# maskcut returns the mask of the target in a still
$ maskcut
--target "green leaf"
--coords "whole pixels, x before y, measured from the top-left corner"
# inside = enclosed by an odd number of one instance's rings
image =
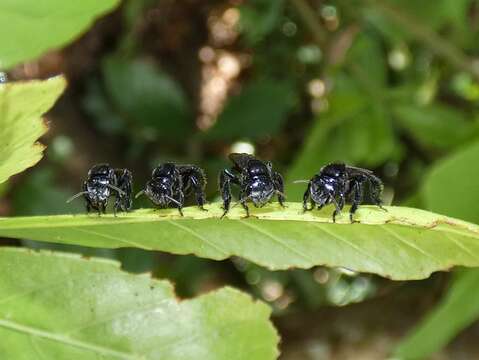
[[[397,23],[384,11],[384,7],[395,13],[399,17],[405,17],[410,18],[417,22],[434,30],[438,30],[447,25],[451,25],[461,30],[467,27],[467,11],[471,4],[471,0],[447,0],[427,1],[405,0],[388,0],[386,1],[380,1],[384,4],[380,6],[374,6],[374,2],[370,2],[372,6],[367,7],[363,10],[367,19],[394,42],[411,39],[415,36],[409,33],[412,30],[402,26]]]
[[[99,259],[84,260],[78,256],[43,252],[38,253],[14,248],[2,248],[0,252],[0,301],[2,305],[0,309],[0,353],[4,359],[109,359],[177,359],[276,359],[278,336],[268,319],[271,311],[265,304],[251,301],[250,297],[237,290],[227,287],[190,300],[178,301],[169,282],[152,279],[149,275],[133,275],[120,271],[118,263]]]
[[[3,24],[3,29],[0,33],[0,69],[8,69],[19,63],[34,59],[49,50],[60,47],[72,41],[90,26],[96,18],[113,9],[118,4],[120,0],[85,0],[74,2],[59,0],[44,0],[40,1],[34,0],[2,0],[0,4],[0,23]]]
[[[254,45],[264,39],[268,34],[272,32],[279,23],[282,17],[284,6],[284,0],[253,0],[240,6],[240,21],[241,31],[249,45]]]
[[[360,33],[354,42],[351,48],[347,54],[347,61],[356,72],[356,76],[360,74],[362,83],[366,82],[377,91],[387,83],[387,64],[385,56],[385,51],[381,46],[381,39],[369,33]],[[363,92],[361,95],[365,95]]]
[[[149,135],[153,134],[166,139],[181,139],[192,130],[192,120],[188,103],[186,97],[178,83],[171,78],[165,73],[155,68],[153,64],[139,60],[130,61],[119,57],[108,57],[103,64],[104,80],[107,91],[117,112],[128,120],[131,125],[142,126]]]
[[[437,307],[404,339],[395,351],[395,356],[400,359],[425,359],[443,347],[463,329],[475,321],[479,316],[479,293],[477,290],[479,286],[479,270],[467,270],[457,273],[453,283],[448,292]]]
[[[65,89],[66,83],[64,77],[57,77],[42,81],[15,82],[0,84],[0,183],[4,182],[11,176],[22,171],[38,162],[43,155],[44,146],[35,142],[49,129],[40,116],[50,109]]]
[[[355,271],[373,273],[396,280],[419,279],[425,278],[435,271],[446,270],[453,266],[479,267],[479,226],[417,209],[397,207],[387,207],[387,212],[372,206],[362,206],[354,217],[359,223],[350,224],[346,208],[334,225],[331,218],[332,210],[329,206],[320,211],[303,213],[301,203],[288,203],[286,209],[281,209],[277,203],[260,209],[251,208],[252,217],[244,219],[244,211],[238,207],[232,209],[227,218],[220,220],[223,211],[218,204],[209,204],[207,212],[194,207],[184,208],[185,217],[180,217],[176,208],[157,211],[150,209],[139,210],[117,216],[76,215],[0,218],[0,236],[104,248],[137,247],[149,250],[157,250],[178,254],[194,254],[200,257],[221,260],[236,255],[273,270],[286,269],[293,267],[308,268],[318,265],[347,268]]]
[[[426,146],[439,149],[448,149],[456,146],[462,143],[473,135],[473,123],[467,121],[465,115],[456,109],[438,104],[427,106],[418,106],[417,105],[398,105],[393,110],[397,120],[397,124],[405,131],[411,134],[417,141]]]
[[[429,25],[434,29],[437,29],[447,24],[459,25],[459,23],[467,22],[467,11],[471,4],[471,0],[439,0],[432,2],[425,2],[421,4],[414,0],[389,0],[389,2],[394,3],[415,16],[417,18]]]
[[[281,128],[287,118],[288,113],[292,110],[298,100],[292,87],[288,83],[269,80],[262,80],[262,81],[249,84],[244,87],[239,95],[231,97],[224,110],[220,115],[215,125],[206,135],[208,139],[235,140],[233,139],[246,138],[255,139],[276,134]]]
[[[479,156],[479,142],[475,142],[445,159],[434,166],[427,175],[422,191],[422,195],[426,208],[442,213],[477,223],[479,223]]]

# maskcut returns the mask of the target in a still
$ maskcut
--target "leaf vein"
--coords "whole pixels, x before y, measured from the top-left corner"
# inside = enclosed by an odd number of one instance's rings
[[[309,257],[307,254],[300,251],[289,245],[280,238],[256,226],[249,222],[243,220],[239,220],[239,223],[243,224],[245,226],[250,228],[259,233],[268,237],[278,244],[279,244],[285,248],[290,252],[295,254],[299,256],[308,262],[308,263],[313,264],[314,262],[313,258]]]
[[[413,249],[425,256],[433,260],[438,264],[441,264],[441,261],[440,261],[430,254],[428,253],[418,246],[415,245],[406,239],[406,238],[384,225],[380,225],[384,230],[403,243]]]
[[[221,256],[225,257],[225,258],[230,256],[230,254],[220,247],[213,242],[210,241],[196,231],[188,227],[178,223],[171,220],[167,220],[168,223],[192,235],[211,247],[221,254]]]
[[[476,261],[478,261],[479,259],[472,251],[456,239],[456,238],[449,236],[449,234],[445,233],[444,236],[455,244],[456,246],[469,255]]]
[[[91,235],[93,235],[105,238],[105,239],[119,241],[130,246],[137,247],[146,250],[154,250],[141,244],[130,240],[126,240],[117,236],[109,235],[99,232],[91,230],[87,230],[76,227],[72,227],[72,229],[81,232]]]
[[[322,231],[339,240],[348,245],[362,255],[367,258],[368,258],[381,267],[384,267],[384,265],[380,264],[376,258],[369,254],[360,247],[353,243],[353,242],[349,241],[343,237],[338,235],[333,232],[322,227],[319,224],[313,223],[313,225]]]

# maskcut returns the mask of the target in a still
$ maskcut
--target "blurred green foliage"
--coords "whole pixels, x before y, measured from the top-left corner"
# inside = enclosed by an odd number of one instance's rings
[[[210,129],[206,134],[206,139],[217,140],[224,140],[228,141],[242,139],[254,140],[277,135],[280,131],[293,107],[296,103],[296,94],[293,88],[289,84],[263,79],[255,83],[249,84],[244,87],[239,95],[233,96],[225,106],[223,111],[217,120],[217,124]]]
[[[462,147],[457,151],[433,166],[427,175],[424,183],[422,192],[425,206],[429,209],[443,213],[479,224],[479,213],[478,209],[479,197],[479,168],[478,164],[479,156],[479,142],[475,142],[465,147]]]
[[[426,358],[439,350],[455,337],[458,333],[476,320],[479,316],[479,302],[477,298],[477,287],[479,283],[479,271],[475,269],[461,270],[456,273],[449,288],[441,301],[400,344],[396,350],[396,357],[403,359],[411,359]],[[477,179],[479,167],[475,166],[479,157],[479,144],[476,142],[455,152],[432,167],[427,175],[421,194],[425,206],[430,209],[450,214],[475,223],[479,223],[478,200],[479,193]],[[470,250],[466,247],[462,250],[471,257]]]

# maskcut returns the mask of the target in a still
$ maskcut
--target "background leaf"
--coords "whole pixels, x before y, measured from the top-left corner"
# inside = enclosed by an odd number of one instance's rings
[[[241,5],[240,9],[241,15],[240,20],[240,24],[243,30],[246,41],[252,45],[261,41],[270,33],[271,33],[280,21],[284,6],[284,0],[268,1],[270,0],[255,0]]]
[[[394,108],[394,114],[397,120],[397,124],[405,131],[412,135],[413,138],[421,144],[432,148],[441,149],[448,149],[459,145],[475,135],[473,123],[466,121],[466,116],[460,112],[451,107],[447,107],[436,104],[428,106],[399,105]]]
[[[264,80],[249,84],[243,88],[240,94],[231,98],[223,111],[219,116],[215,125],[206,135],[208,139],[218,139],[227,140],[243,138],[256,139],[267,136],[273,136],[279,131],[286,120],[288,114],[297,102],[292,86],[288,83],[264,79]]]
[[[413,330],[409,336],[402,340],[395,353],[395,356],[400,359],[424,359],[437,351],[443,347],[463,329],[479,317],[479,293],[477,289],[479,286],[479,271],[475,270],[468,270],[457,273],[451,287],[436,308],[424,318],[417,328]]]
[[[159,137],[165,139],[180,139],[192,130],[192,121],[190,115],[189,105],[181,87],[167,74],[155,68],[155,66],[145,61],[139,60],[132,61],[113,56],[105,60],[103,66],[104,81],[107,93],[116,111],[127,123],[134,128],[141,126],[149,138]],[[98,117],[104,114],[99,112]]]
[[[79,2],[71,2],[59,0],[45,0],[41,1],[31,0],[3,0],[0,5],[0,22],[5,27],[0,33],[0,69],[8,69],[18,63],[27,61],[36,58],[46,51],[62,46],[72,40],[91,25],[95,19],[117,6],[120,0],[83,0]]]
[[[474,268],[456,273],[446,294],[439,304],[422,320],[398,346],[395,353],[400,359],[416,359],[425,358],[438,351],[452,340],[459,332],[479,318],[479,293],[477,289],[479,285],[479,271]],[[479,217],[476,210],[479,193],[477,186],[476,176],[479,175],[479,168],[477,161],[479,154],[479,144],[476,143],[468,146],[460,151],[448,157],[432,168],[426,179],[423,189],[424,202],[428,208],[462,217],[477,222]],[[468,174],[468,176],[458,176],[458,174]]]
[[[4,359],[30,359],[39,357],[61,359],[178,359],[226,359],[243,358],[263,360],[276,358],[278,337],[268,318],[270,314],[269,308],[261,303],[253,303],[249,297],[231,288],[223,288],[197,298],[180,302],[176,299],[171,285],[166,281],[156,280],[147,275],[133,275],[120,271],[118,263],[96,259],[85,260],[77,256],[42,252],[38,253],[12,248],[1,248],[0,253],[0,301],[2,305],[0,312],[0,353]]]
[[[43,81],[13,82],[0,85],[0,183],[4,182],[11,176],[22,171],[38,162],[43,155],[43,146],[35,142],[48,130],[47,126],[40,117],[44,113],[50,109],[65,89],[66,83],[64,77],[56,77]]]
[[[479,142],[475,142],[452,155],[440,162],[430,170],[427,176],[423,187],[422,196],[426,207],[435,211],[477,223],[479,223],[479,212],[475,211],[479,202],[479,161]]]
[[[207,213],[193,207],[184,209],[185,217],[181,219],[176,209],[163,210],[159,214],[152,210],[139,210],[116,218],[111,215],[99,217],[87,215],[4,218],[0,219],[0,236],[103,248],[136,247],[148,250],[158,250],[179,254],[193,254],[202,257],[220,260],[236,255],[273,270],[286,269],[293,267],[308,268],[317,265],[348,268],[355,271],[374,273],[397,280],[418,279],[427,278],[433,271],[446,270],[453,266],[479,266],[479,229],[476,225],[414,209],[389,206],[387,213],[376,207],[361,206],[355,218],[361,223],[350,224],[346,210],[336,224],[332,223],[330,206],[319,212],[303,213],[300,203],[288,203],[288,208],[284,210],[277,205],[252,211],[253,218],[243,219],[243,209],[236,208],[229,213],[227,219],[219,220],[223,210],[216,204],[210,205]]]

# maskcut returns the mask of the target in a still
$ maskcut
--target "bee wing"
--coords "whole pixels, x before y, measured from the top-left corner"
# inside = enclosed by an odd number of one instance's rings
[[[198,166],[194,165],[187,164],[185,165],[177,165],[177,169],[183,178],[183,184],[185,195],[189,195],[195,186],[198,186],[203,189],[205,188],[207,182],[206,175],[203,170],[203,169]]]
[[[347,170],[349,171],[350,175],[372,175],[373,173],[372,171],[367,169],[356,167],[350,166],[346,166]]]
[[[248,166],[247,165],[250,160],[254,160],[255,158],[253,155],[244,153],[230,153],[229,158],[233,163],[238,170],[244,169]]]

